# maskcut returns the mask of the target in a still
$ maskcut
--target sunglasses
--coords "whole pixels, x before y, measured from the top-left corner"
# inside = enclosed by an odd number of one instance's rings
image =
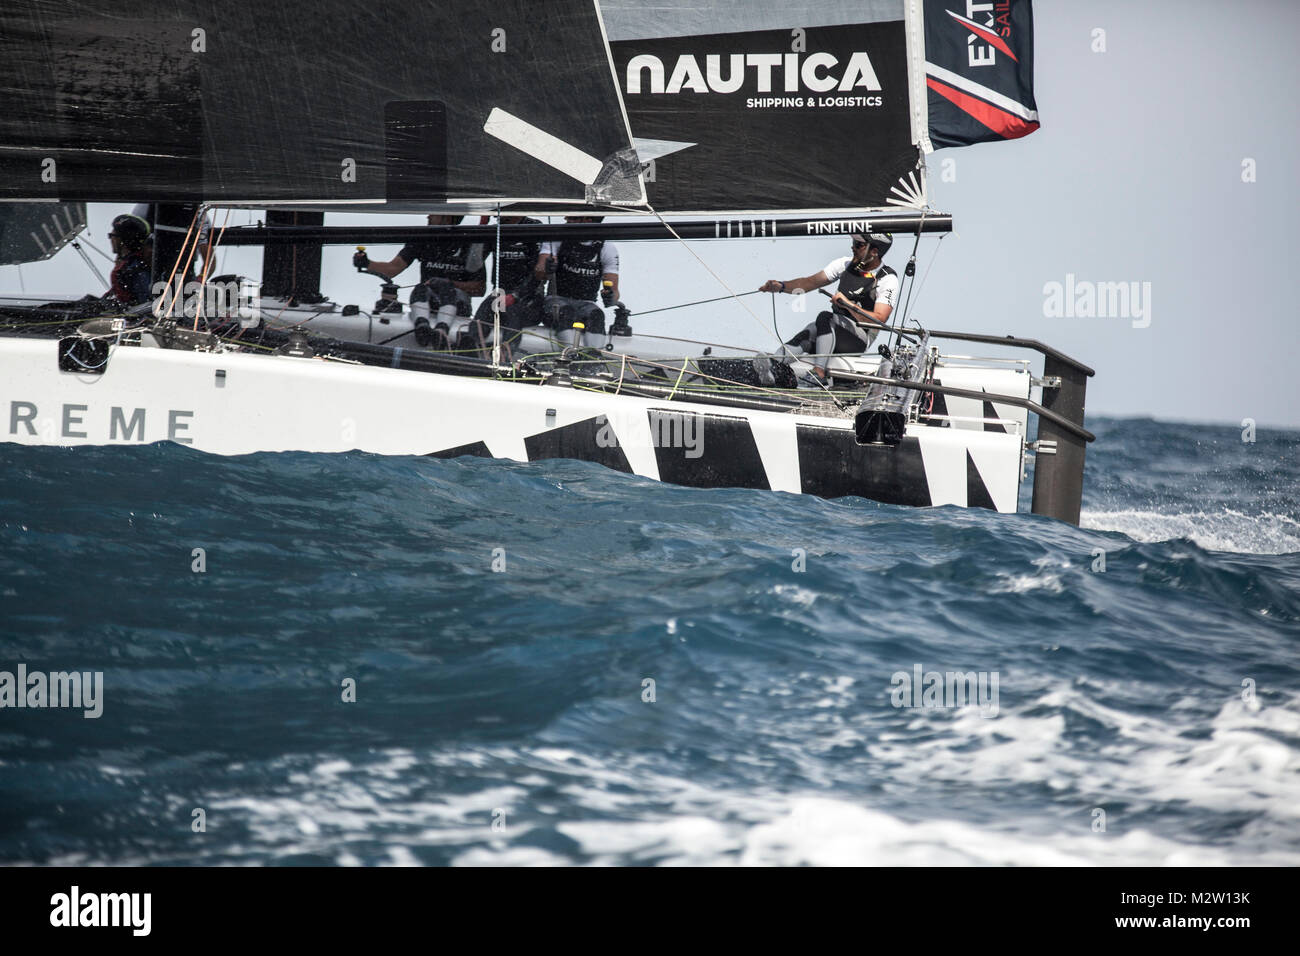
[[[852,241],[852,248],[857,249],[865,247],[868,245],[866,242],[856,241]]]

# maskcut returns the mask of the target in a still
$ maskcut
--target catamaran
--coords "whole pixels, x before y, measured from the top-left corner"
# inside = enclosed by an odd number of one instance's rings
[[[417,316],[393,301],[378,309],[338,306],[319,295],[321,245],[461,239],[498,250],[503,239],[671,241],[689,243],[885,232],[914,241],[902,282],[913,282],[920,238],[952,229],[952,219],[928,204],[925,158],[934,147],[1021,136],[1038,126],[1032,98],[1032,21],[1027,1],[974,4],[913,0],[864,3],[709,2],[666,9],[619,0],[444,2],[384,18],[332,0],[302,8],[195,0],[145,0],[128,22],[108,0],[18,0],[0,12],[0,75],[25,94],[0,120],[0,198],[11,201],[0,240],[5,262],[50,256],[84,228],[86,202],[153,203],[156,300],[131,310],[43,297],[0,297],[0,408],[7,442],[60,445],[177,441],[214,454],[284,451],[586,460],[640,476],[697,487],[744,487],[924,506],[948,504],[1014,512],[1032,458],[1032,511],[1077,524],[1083,487],[1087,366],[1039,342],[1009,336],[923,328],[897,307],[869,353],[830,355],[824,382],[791,350],[673,341],[636,331],[636,315],[619,302],[607,332],[581,340],[542,325],[507,335],[496,312],[492,334],[475,349],[425,349]],[[216,243],[266,248],[259,293],[251,296],[247,278],[200,276],[192,309],[183,294],[204,216],[217,207],[269,209],[264,225],[211,229]],[[326,210],[479,214],[493,223],[433,227],[325,226]],[[502,224],[503,216],[605,215],[606,222]],[[965,354],[964,343],[1018,350],[1021,356]]]

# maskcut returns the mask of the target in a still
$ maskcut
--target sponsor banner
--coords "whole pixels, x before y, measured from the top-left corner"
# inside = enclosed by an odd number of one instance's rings
[[[918,149],[911,143],[905,30],[901,20],[788,30],[782,29],[626,40],[610,44],[634,138],[642,152],[652,142],[654,161],[646,175],[649,200],[661,212],[727,210],[778,211],[882,207],[890,204],[891,189],[917,165]]]
[[[930,141],[935,148],[1022,137],[1040,127],[1033,89],[1033,20],[1030,0],[926,0],[924,7],[926,68]]]

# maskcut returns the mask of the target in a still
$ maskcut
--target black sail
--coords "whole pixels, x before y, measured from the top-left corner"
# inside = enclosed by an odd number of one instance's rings
[[[0,265],[22,264],[50,258],[72,241],[86,227],[86,209],[83,203],[0,203]]]
[[[918,164],[920,153],[916,100],[924,101],[919,53],[919,7],[900,0],[795,2],[739,0],[662,5],[629,0],[601,0],[615,65],[637,147],[643,160],[654,160],[646,178],[650,202],[661,212],[848,210],[922,206],[924,187]]]
[[[7,0],[0,16],[0,199],[108,201],[205,201],[251,205],[270,203],[459,203],[521,200],[637,202],[644,198],[595,0],[441,0],[386,8],[347,0],[134,0]]]
[[[935,149],[1018,138],[1033,132],[1040,126],[1034,95],[1033,73],[1034,51],[1031,0],[1013,0],[969,5],[963,0],[925,0],[925,41],[928,96],[929,138]]]

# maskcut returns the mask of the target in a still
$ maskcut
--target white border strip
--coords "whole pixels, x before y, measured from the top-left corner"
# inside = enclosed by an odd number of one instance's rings
[[[925,79],[927,65],[925,55],[923,0],[907,0],[904,14],[907,45],[911,130],[913,142],[926,154],[933,152],[934,148],[929,138],[928,123],[928,90]]]
[[[1030,110],[1016,101],[1004,95],[936,65],[926,61],[925,66],[927,74],[965,92],[978,97],[993,105],[1026,121],[1038,122],[1038,114],[1036,110]]]

